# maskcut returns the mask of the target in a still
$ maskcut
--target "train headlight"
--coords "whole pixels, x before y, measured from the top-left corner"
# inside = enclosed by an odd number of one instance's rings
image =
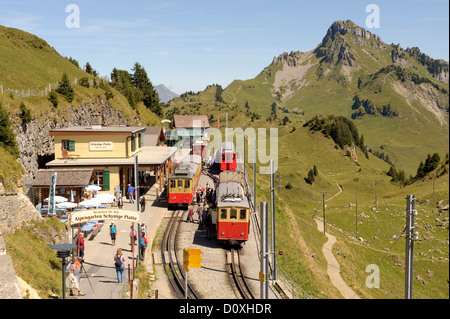
[[[242,233],[239,235],[244,236],[244,232],[240,232]]]
[[[225,232],[222,232],[221,235],[224,236],[225,234]]]

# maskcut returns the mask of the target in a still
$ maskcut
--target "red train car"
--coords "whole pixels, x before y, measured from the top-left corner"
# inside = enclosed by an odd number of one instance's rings
[[[236,175],[231,178],[227,177],[224,182],[223,173],[220,174],[218,189],[216,190],[217,212],[217,231],[216,231],[218,240],[231,245],[240,245],[248,240],[250,228],[250,207],[248,199],[240,182],[240,178],[236,179],[236,176],[240,176],[240,174],[233,173]]]

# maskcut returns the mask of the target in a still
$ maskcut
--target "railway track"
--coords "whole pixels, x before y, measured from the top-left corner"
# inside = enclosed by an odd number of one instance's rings
[[[165,231],[161,245],[161,254],[163,267],[171,285],[178,297],[181,299],[185,299],[185,285],[186,287],[184,272],[182,268],[182,264],[178,259],[178,255],[177,240],[180,223],[184,215],[185,211],[178,210],[173,212],[167,227]],[[201,299],[188,282],[187,286],[188,290],[187,297],[189,299]]]
[[[237,288],[240,294],[243,299],[255,299],[247,283],[241,266],[239,253],[239,249],[231,248],[230,253],[231,251],[231,265],[230,263],[231,273]]]

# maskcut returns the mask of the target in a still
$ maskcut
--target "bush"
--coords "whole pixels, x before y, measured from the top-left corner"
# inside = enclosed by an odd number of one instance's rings
[[[49,101],[52,103],[53,107],[57,107],[58,105],[58,97],[56,93],[57,92],[51,91],[48,96]]]

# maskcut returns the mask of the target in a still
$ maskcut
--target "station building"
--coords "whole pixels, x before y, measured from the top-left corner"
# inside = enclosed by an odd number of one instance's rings
[[[157,182],[157,197],[161,192],[168,177],[173,170],[173,157],[177,151],[176,147],[153,146],[145,146],[144,139],[145,127],[91,125],[50,130],[49,134],[54,137],[55,159],[45,165],[51,170],[64,169],[74,169],[74,175],[77,169],[92,169],[95,177],[93,183],[101,187],[100,193],[108,193],[115,194],[119,192],[125,195],[128,184],[135,185],[134,167],[136,155],[138,160],[138,183],[140,190],[145,192],[151,186],[148,178],[152,172],[156,178],[152,180],[152,185]]]

